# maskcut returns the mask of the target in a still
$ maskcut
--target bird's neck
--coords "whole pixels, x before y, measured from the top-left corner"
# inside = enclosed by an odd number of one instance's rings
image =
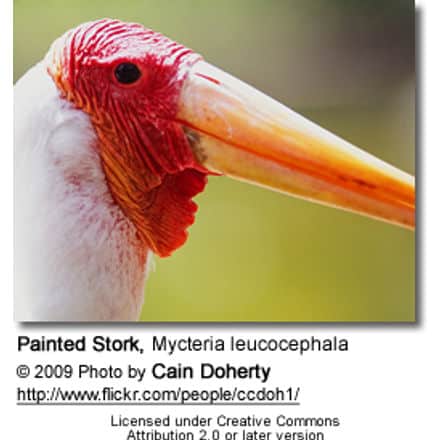
[[[115,203],[109,191],[95,146],[95,135],[87,115],[60,98],[55,87],[41,65],[36,65],[17,83],[15,91],[15,223],[15,306],[17,320],[82,320],[86,321],[105,320],[137,320],[142,304],[148,251],[138,238],[136,229]]]

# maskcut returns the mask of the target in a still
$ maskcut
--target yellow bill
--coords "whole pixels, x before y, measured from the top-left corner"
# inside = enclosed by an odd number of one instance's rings
[[[415,225],[415,184],[414,177],[363,151],[305,118],[241,81],[205,62],[200,62],[195,65],[186,79],[180,97],[178,119],[184,126],[196,157],[201,164],[212,171],[312,201],[351,211],[413,229]]]

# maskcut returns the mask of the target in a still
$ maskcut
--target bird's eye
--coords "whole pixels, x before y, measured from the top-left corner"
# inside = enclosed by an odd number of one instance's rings
[[[135,64],[127,62],[119,64],[116,68],[114,72],[116,78],[119,83],[126,84],[131,84],[135,82],[140,78],[141,74],[140,70]]]

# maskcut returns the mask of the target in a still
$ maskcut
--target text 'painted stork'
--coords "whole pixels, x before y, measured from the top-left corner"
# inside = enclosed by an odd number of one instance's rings
[[[184,243],[197,208],[192,198],[204,189],[208,175],[223,174],[317,202],[353,211],[410,228],[414,228],[415,216],[414,178],[353,146],[242,82],[205,62],[200,55],[139,24],[105,19],[80,25],[55,41],[44,59],[25,74],[15,86],[15,187],[16,200],[15,305],[16,319],[21,321],[112,320],[132,321],[138,318],[143,301],[147,264],[150,253],[167,256]]]

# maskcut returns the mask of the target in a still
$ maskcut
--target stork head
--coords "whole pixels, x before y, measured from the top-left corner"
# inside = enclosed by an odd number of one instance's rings
[[[196,206],[192,198],[205,188],[207,174],[211,173],[228,175],[301,197],[358,212],[408,227],[414,226],[414,181],[411,176],[379,160],[315,125],[249,86],[203,61],[200,55],[160,34],[136,24],[105,19],[84,24],[68,32],[54,43],[46,58],[48,71],[63,97],[88,114],[97,135],[97,148],[111,194],[122,210],[136,227],[141,241],[160,256],[166,256],[186,241],[187,227],[193,223]]]
[[[49,71],[63,97],[88,114],[97,134],[97,146],[110,191],[123,211],[135,225],[142,242],[155,252],[162,256],[168,255],[185,241],[187,227],[193,223],[196,204],[190,199],[205,187],[207,170],[196,162],[183,126],[177,122],[178,102],[183,83],[190,69],[201,58],[190,50],[140,25],[106,19],[84,24],[68,32],[54,43],[47,57]]]

